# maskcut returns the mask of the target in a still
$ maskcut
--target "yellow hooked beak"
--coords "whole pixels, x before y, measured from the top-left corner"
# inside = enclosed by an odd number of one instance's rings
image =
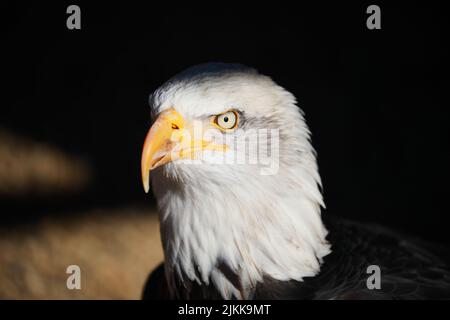
[[[143,187],[147,194],[149,190],[150,171],[169,162],[179,159],[192,159],[195,153],[202,150],[213,150],[226,151],[227,145],[215,145],[208,141],[202,139],[198,140],[191,140],[191,136],[189,130],[187,130],[185,120],[175,109],[171,108],[164,111],[160,114],[150,129],[146,137],[143,148],[141,160],[141,172]]]

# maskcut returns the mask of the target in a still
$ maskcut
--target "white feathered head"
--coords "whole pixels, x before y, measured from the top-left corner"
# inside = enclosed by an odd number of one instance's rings
[[[306,276],[314,276],[319,270],[322,257],[331,252],[325,239],[326,231],[320,219],[320,207],[323,203],[319,187],[321,183],[307,125],[293,95],[256,70],[240,65],[215,63],[195,66],[174,77],[155,91],[150,98],[151,113],[154,121],[145,141],[142,157],[142,175],[144,187],[148,192],[150,179],[160,212],[161,232],[165,255],[165,271],[172,294],[177,295],[177,283],[206,285],[213,285],[224,298],[250,298],[257,284],[267,277],[279,280],[301,280]]]

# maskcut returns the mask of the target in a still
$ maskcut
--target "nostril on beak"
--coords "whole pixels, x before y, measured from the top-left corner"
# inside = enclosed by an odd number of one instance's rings
[[[172,122],[171,127],[172,129],[177,130],[179,129],[179,126],[173,123]]]

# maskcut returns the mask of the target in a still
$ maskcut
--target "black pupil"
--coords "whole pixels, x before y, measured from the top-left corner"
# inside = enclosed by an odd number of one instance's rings
[[[228,122],[228,117],[224,117],[224,122]]]

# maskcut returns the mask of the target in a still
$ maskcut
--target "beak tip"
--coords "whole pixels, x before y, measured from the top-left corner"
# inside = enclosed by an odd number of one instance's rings
[[[145,193],[148,193],[150,188],[149,183],[149,179],[147,178],[145,179],[144,177],[143,182],[143,186]]]
[[[150,188],[150,182],[149,171],[147,169],[143,169],[141,173],[142,181],[142,185],[145,192],[146,193],[148,193]]]

